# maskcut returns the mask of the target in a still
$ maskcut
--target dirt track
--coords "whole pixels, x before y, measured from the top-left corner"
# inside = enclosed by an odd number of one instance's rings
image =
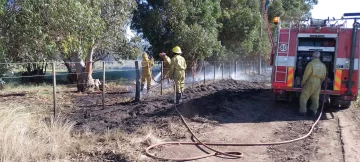
[[[266,84],[245,82],[229,80],[225,80],[214,84],[198,86],[193,89],[188,88],[185,92],[185,99],[179,109],[186,118],[190,125],[198,135],[205,142],[253,143],[288,140],[299,137],[307,133],[313,121],[306,117],[299,117],[295,115],[298,107],[297,103],[288,103],[274,104],[271,90]],[[243,159],[225,159],[217,157],[206,158],[198,161],[318,161],[359,161],[360,143],[360,122],[359,118],[360,110],[354,107],[346,110],[336,112],[330,109],[322,118],[313,135],[305,140],[283,145],[267,147],[217,147],[225,151],[239,151],[245,154]],[[68,115],[71,121],[77,121],[76,130],[80,132],[87,130],[94,132],[103,132],[109,129],[119,129],[131,133],[142,126],[151,125],[156,128],[158,137],[165,141],[191,141],[189,134],[183,126],[171,103],[172,96],[150,97],[139,103],[121,102],[108,106],[104,110],[101,106],[91,105],[77,105]],[[186,157],[204,154],[200,149],[194,146],[166,146],[152,151],[163,157]],[[118,156],[100,156],[109,160],[120,161]],[[87,98],[74,98],[74,103],[79,103]],[[155,161],[147,158],[143,160]],[[109,98],[113,97],[108,93]]]

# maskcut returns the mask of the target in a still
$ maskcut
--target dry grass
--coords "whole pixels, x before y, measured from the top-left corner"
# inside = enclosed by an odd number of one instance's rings
[[[94,155],[97,153],[102,154],[111,152],[110,153],[116,156],[120,159],[128,161],[152,161],[144,154],[144,148],[157,143],[162,142],[162,140],[156,136],[156,131],[153,127],[149,126],[143,126],[133,133],[129,134],[124,132],[120,130],[109,130],[101,134],[94,134],[89,131],[75,136],[77,145],[76,148],[78,153],[89,153]],[[79,154],[75,157],[81,161],[86,161],[87,155]]]
[[[19,86],[7,85],[4,91],[0,92],[2,94],[8,94],[23,93],[27,95],[23,96],[4,98],[0,104],[0,161],[18,162],[27,161],[102,161],[115,158],[130,161],[153,161],[144,155],[144,149],[148,146],[162,141],[159,137],[161,133],[151,126],[143,126],[133,133],[125,133],[121,130],[111,130],[101,133],[94,133],[90,130],[77,134],[74,133],[73,128],[74,123],[65,120],[65,118],[60,117],[53,119],[48,118],[51,113],[52,93],[52,85],[26,86]],[[58,86],[59,91],[58,96],[58,112],[67,112],[62,110],[70,109],[62,105],[72,105],[70,98],[75,95],[88,95],[79,93],[69,95],[70,87],[64,86]],[[117,91],[127,91],[128,86],[113,84],[108,85],[110,89]],[[178,132],[179,125],[173,123],[169,123],[167,130],[173,133]],[[131,100],[131,98],[122,98],[123,102]]]
[[[20,105],[10,105],[7,107],[0,105],[0,161],[12,162],[43,161],[93,161],[97,156],[98,160],[103,160],[107,158],[113,158],[104,155],[110,155],[117,158],[129,161],[152,161],[144,153],[144,148],[151,145],[162,141],[158,136],[158,131],[151,126],[143,126],[133,133],[129,134],[119,130],[109,130],[105,132],[97,134],[93,133],[89,130],[82,133],[72,135],[72,131],[74,123],[68,121],[60,117],[53,119],[43,120],[47,118],[35,111],[32,111],[27,107]]]
[[[9,105],[8,107],[0,106],[0,154],[1,161],[45,161],[66,159],[67,155],[72,152],[72,147],[73,139],[70,134],[73,126],[73,123],[67,121],[60,117],[46,122],[43,117],[42,117],[21,105]]]

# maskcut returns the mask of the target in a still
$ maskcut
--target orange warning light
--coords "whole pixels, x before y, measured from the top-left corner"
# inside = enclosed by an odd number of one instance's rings
[[[276,26],[280,21],[280,17],[274,17],[273,22]]]

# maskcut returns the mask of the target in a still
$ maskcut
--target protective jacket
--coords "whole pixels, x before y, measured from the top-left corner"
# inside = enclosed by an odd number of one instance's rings
[[[142,56],[142,63],[141,61],[142,69],[142,73],[141,82],[142,90],[145,83],[146,81],[147,83],[147,89],[149,90],[151,86],[152,80],[151,68],[154,64],[152,60],[149,59],[147,54],[145,52]]]
[[[326,66],[318,59],[314,59],[307,65],[301,82],[302,88],[303,86],[302,91],[300,97],[300,112],[303,113],[307,111],[306,109],[306,105],[309,98],[311,98],[312,103],[310,109],[315,113],[316,113],[319,105],[319,98],[321,87],[322,82],[325,80],[326,74]]]
[[[172,58],[170,66],[170,71],[169,76],[170,74],[170,79],[172,79],[175,81],[176,87],[176,92],[179,93],[183,92],[184,88],[185,72],[185,70],[187,67],[185,59],[181,56],[181,55],[177,54]]]

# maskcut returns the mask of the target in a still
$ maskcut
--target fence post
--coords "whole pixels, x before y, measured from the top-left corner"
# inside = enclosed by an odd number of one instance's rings
[[[216,72],[216,62],[214,62],[214,70],[213,81],[215,84]]]
[[[235,66],[234,69],[235,67],[234,72],[235,70],[234,74],[235,72],[234,76],[236,79],[237,71],[237,62],[235,62]]]
[[[206,72],[205,61],[203,62],[204,76],[204,84],[206,84]]]
[[[192,88],[194,88],[194,78],[195,74],[194,65],[193,63],[192,70]]]
[[[140,100],[140,73],[138,61],[135,61],[136,75],[136,89],[135,98],[135,102],[139,102]]]
[[[246,62],[244,66],[244,63],[242,63],[242,64],[244,75],[247,75],[247,69]]]
[[[160,79],[161,77],[160,85],[161,83],[160,88],[160,95],[163,95],[163,81],[164,77],[163,74],[163,70],[164,66],[163,65],[163,61],[161,61],[161,70],[160,71],[161,75]]]
[[[53,77],[53,113],[55,119],[56,116],[56,104],[57,106],[56,102],[57,104],[56,97],[56,75],[55,66],[55,62],[54,61],[52,65],[53,65],[52,69],[53,73],[52,71]]]
[[[231,62],[229,62],[228,66],[229,64],[229,79],[231,79]]]
[[[222,79],[224,79],[223,74],[224,76],[224,63],[222,61],[221,65],[222,71]]]
[[[105,76],[105,71],[106,73],[105,68],[105,61],[103,61],[103,77],[102,92],[102,99],[103,109],[105,109],[105,79],[106,81]]]

